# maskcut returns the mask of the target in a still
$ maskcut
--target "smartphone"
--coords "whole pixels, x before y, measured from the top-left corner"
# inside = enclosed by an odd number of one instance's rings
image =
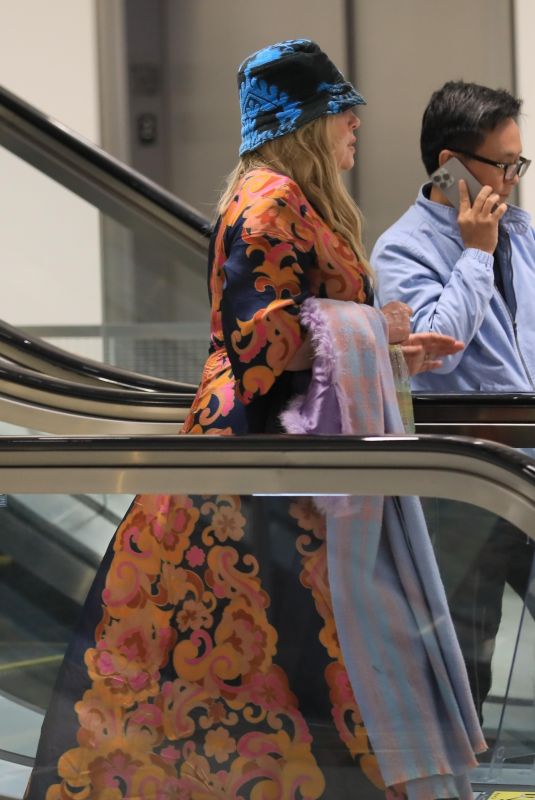
[[[462,178],[465,182],[467,187],[471,203],[473,203],[482,186],[461,162],[458,158],[452,157],[443,165],[433,172],[430,176],[432,182],[447,198],[454,208],[458,209],[460,204],[458,180]]]

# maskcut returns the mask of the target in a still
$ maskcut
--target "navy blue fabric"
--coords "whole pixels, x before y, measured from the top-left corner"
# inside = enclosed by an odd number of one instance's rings
[[[241,110],[242,136],[239,156],[256,149],[268,141],[284,135],[321,116],[339,113],[356,105],[365,104],[364,98],[344,77],[316,43],[307,39],[297,39],[284,41],[259,50],[244,61],[239,68],[238,83]]]

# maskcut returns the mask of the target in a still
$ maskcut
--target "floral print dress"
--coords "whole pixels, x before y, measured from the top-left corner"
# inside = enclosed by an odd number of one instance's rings
[[[360,302],[371,302],[369,282],[356,257],[343,238],[331,230],[313,208],[296,184],[288,178],[268,170],[255,170],[245,177],[226,213],[218,222],[211,242],[209,279],[211,302],[211,347],[198,392],[183,430],[189,433],[230,433],[239,434],[265,431],[267,421],[273,416],[273,402],[279,408],[281,396],[291,391],[291,383],[285,370],[302,343],[304,335],[299,319],[300,304],[309,296]]]
[[[207,800],[212,797],[247,800],[378,800],[386,791],[347,676],[335,629],[326,565],[324,520],[308,498],[259,498],[232,496],[137,496],[113,538],[88,597],[81,622],[65,658],[43,728],[36,764],[27,793],[28,800]],[[368,281],[348,244],[328,227],[292,180],[269,170],[255,170],[243,179],[229,208],[215,228],[210,251],[211,345],[201,383],[183,432],[191,434],[260,432],[276,425],[275,415],[296,389],[295,376],[284,371],[305,337],[299,321],[300,304],[310,295],[360,302],[370,302]]]

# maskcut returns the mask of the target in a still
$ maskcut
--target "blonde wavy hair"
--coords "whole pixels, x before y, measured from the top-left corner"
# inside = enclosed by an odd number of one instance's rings
[[[234,197],[237,185],[244,175],[255,169],[267,168],[288,176],[297,183],[309,201],[331,228],[344,237],[355,253],[369,277],[374,277],[362,241],[362,214],[343,183],[335,158],[331,127],[332,117],[326,115],[314,120],[291,133],[267,142],[258,149],[243,156],[230,174],[217,206],[217,214],[224,214]]]

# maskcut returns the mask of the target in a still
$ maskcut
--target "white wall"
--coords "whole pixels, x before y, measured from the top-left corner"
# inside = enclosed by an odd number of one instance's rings
[[[535,29],[535,3],[531,0],[514,0],[514,32],[516,45],[515,50],[516,90],[519,97],[523,98],[523,111],[520,123],[522,134],[524,155],[535,162],[535,87],[533,79],[535,72],[535,49],[533,45],[533,33]],[[535,163],[534,163],[519,184],[520,204],[535,217]]]
[[[100,249],[99,215],[97,211],[5,150],[0,150],[0,236],[2,260],[2,290],[0,294],[0,316],[14,325],[97,324],[101,322]],[[97,47],[94,0],[0,0],[0,82],[3,86],[86,137],[96,144],[99,140]]]

